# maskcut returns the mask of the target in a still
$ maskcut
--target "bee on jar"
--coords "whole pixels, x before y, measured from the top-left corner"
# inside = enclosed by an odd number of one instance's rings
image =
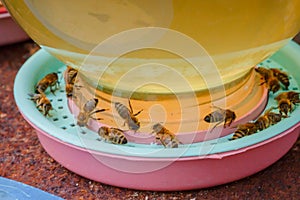
[[[277,92],[280,88],[280,84],[278,78],[275,76],[274,75],[272,70],[261,67],[257,67],[256,69],[255,67],[255,71],[261,75],[264,80],[260,85],[266,84],[268,88],[268,90],[273,92],[273,94]]]
[[[66,84],[65,87],[66,96],[69,98],[71,97],[76,98],[76,96],[74,96],[74,89],[78,89],[79,90],[82,86],[74,84]]]
[[[209,114],[204,117],[204,121],[208,122],[209,123],[216,123],[212,129],[212,130],[217,126],[222,123],[224,123],[223,127],[226,128],[228,125],[228,128],[235,119],[236,119],[236,115],[234,111],[227,109],[223,109],[219,107],[215,106],[212,106],[218,109]]]
[[[35,87],[35,92],[38,93],[44,93],[48,87],[50,87],[50,91],[54,94],[55,90],[58,89],[59,81],[58,82],[58,77],[57,73],[53,72],[55,73],[50,73],[45,76],[39,81]],[[54,90],[53,88],[54,86]]]
[[[36,106],[40,112],[42,112],[44,116],[48,116],[50,117],[53,115],[50,115],[49,111],[54,109],[53,108],[51,102],[46,96],[44,93],[40,93],[42,94],[27,94],[30,96],[30,100],[34,101],[36,105]]]
[[[119,102],[113,103],[115,104],[115,108],[120,117],[124,120],[124,127],[126,123],[127,124],[129,129],[135,131],[137,131],[140,127],[140,123],[136,117],[139,114],[144,110],[142,109],[134,114],[133,111],[130,101],[131,100],[128,100],[129,108],[129,110],[126,106]]]
[[[289,78],[287,73],[275,68],[271,68],[270,70],[272,71],[274,76],[277,77],[278,80],[284,85],[286,90],[288,90],[289,84],[290,86]]]
[[[123,130],[116,128],[109,127],[103,126],[99,128],[98,133],[99,136],[105,140],[103,141],[109,142],[113,144],[126,144],[128,141],[124,134]]]
[[[295,106],[298,103],[300,103],[299,95],[300,93],[292,91],[287,91],[289,92],[283,92],[274,98],[278,103],[281,99],[287,99],[291,101],[291,104],[292,102]]]
[[[175,134],[171,132],[166,128],[159,123],[157,123],[151,128],[153,129],[152,133],[154,133],[157,141],[160,141],[162,145],[166,148],[178,148],[180,141],[177,139]]]
[[[65,81],[67,84],[75,84],[75,82],[78,72],[79,71],[69,66],[67,66],[67,70],[66,68],[64,75]]]
[[[75,88],[79,89],[81,86],[76,85],[75,82],[78,72],[77,70],[68,66],[67,65],[67,69],[66,69],[64,74],[65,84],[66,82],[65,86],[66,96],[69,97],[76,97],[73,94],[74,88]]]
[[[257,67],[255,68],[254,68],[256,72],[260,74],[262,76],[262,80],[263,78],[265,82],[267,82],[270,76],[270,70],[266,68],[262,67]],[[264,84],[263,82],[262,84]]]
[[[100,120],[102,120],[102,118],[98,118],[91,116],[94,114],[99,112],[103,112],[107,110],[108,109],[98,109],[97,111],[96,107],[98,103],[98,99],[94,98],[92,98],[85,103],[83,107],[80,111],[77,117],[77,124],[78,126],[83,127],[87,126],[89,119]]]
[[[66,83],[65,86],[65,90],[67,98],[68,97],[73,97],[73,92],[74,86],[75,85]]]
[[[271,112],[274,108],[274,107],[269,108],[271,109],[266,110],[264,114],[258,118],[255,122],[256,125],[258,130],[261,131],[271,126],[272,125],[276,124],[281,121],[282,117],[282,115],[277,113]]]
[[[234,133],[231,139],[229,140],[233,140],[241,138],[245,136],[246,136],[256,133],[258,129],[256,124],[252,122],[247,122],[247,123],[239,125],[238,125],[237,129]]]

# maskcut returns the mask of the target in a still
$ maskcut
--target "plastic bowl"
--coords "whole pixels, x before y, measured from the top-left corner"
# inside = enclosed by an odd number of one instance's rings
[[[36,82],[44,75],[50,72],[57,71],[61,73],[66,66],[41,49],[25,63],[19,72],[15,80],[14,93],[17,106],[24,117],[36,130],[41,143],[50,156],[70,170],[87,178],[108,184],[122,187],[145,190],[155,190],[164,191],[197,189],[226,183],[246,177],[267,167],[279,159],[292,147],[299,135],[299,122],[300,108],[296,107],[289,117],[261,132],[229,142],[230,135],[215,139],[197,143],[181,145],[175,149],[166,149],[159,145],[137,144],[129,142],[125,145],[114,145],[98,140],[99,136],[94,132],[87,129],[87,134],[81,134],[76,125],[74,117],[69,111],[67,99],[63,89],[54,95],[48,94],[56,111],[52,112],[53,117],[45,118],[35,107],[34,103],[26,98],[28,93],[32,93]],[[292,42],[260,65],[279,68],[285,66],[286,71],[293,72],[290,88],[297,91],[300,83],[300,64],[298,57],[300,50],[299,46]],[[274,104],[273,95],[269,95],[268,107]]]
[[[22,28],[20,28],[18,24],[14,21],[10,15],[5,9],[3,6],[0,11],[0,45],[5,45],[14,43],[24,41],[29,39],[29,36],[24,32]]]

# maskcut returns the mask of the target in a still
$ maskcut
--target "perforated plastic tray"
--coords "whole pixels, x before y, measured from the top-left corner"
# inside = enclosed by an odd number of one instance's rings
[[[56,92],[56,96],[49,94],[55,110],[52,117],[46,118],[36,109],[34,103],[27,98],[28,94],[33,92],[34,86],[41,77],[48,73],[55,71],[61,74],[66,66],[44,51],[40,50],[22,66],[16,78],[14,91],[16,103],[24,117],[37,130],[40,141],[49,154],[64,166],[79,174],[95,180],[109,184],[137,189],[160,190],[178,190],[201,188],[229,182],[252,174],[270,165],[286,153],[296,140],[299,134],[299,107],[297,107],[289,117],[261,132],[233,141],[228,140],[232,135],[213,140],[186,145],[182,145],[175,149],[167,149],[160,145],[152,145],[129,143],[125,145],[114,145],[98,140],[99,136],[93,131],[86,130],[87,134],[81,134],[74,117],[69,111],[63,84],[61,90]],[[300,47],[292,42],[269,59],[259,65],[270,67],[281,68],[291,73],[291,89],[297,91],[300,80],[300,63],[297,55],[300,51]],[[275,105],[274,96],[270,94],[267,108]]]

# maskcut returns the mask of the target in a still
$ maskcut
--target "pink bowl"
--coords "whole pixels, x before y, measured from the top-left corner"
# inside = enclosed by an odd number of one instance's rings
[[[131,157],[112,155],[80,148],[53,137],[31,124],[37,131],[38,136],[41,143],[50,156],[51,156],[68,169],[80,175],[90,179],[111,185],[128,188],[143,190],[168,191],[196,189],[209,187],[227,183],[236,180],[249,176],[269,166],[283,156],[292,146],[298,138],[300,129],[298,124],[279,135],[268,140],[248,147],[233,151],[205,156],[168,159],[169,158],[159,159],[153,158]]]
[[[65,93],[61,92],[52,97],[52,103],[56,105],[57,111],[52,113],[56,118],[46,118],[36,109],[36,105],[31,101],[25,98],[33,90],[37,80],[44,74],[62,68],[63,64],[41,49],[26,62],[19,71],[15,80],[14,93],[16,103],[24,118],[36,129],[41,144],[52,157],[68,169],[80,175],[93,180],[116,186],[144,190],[171,191],[197,189],[223,184],[249,176],[269,166],[288,152],[299,136],[300,128],[299,118],[300,114],[300,108],[296,107],[289,117],[263,131],[237,140],[229,141],[230,135],[218,139],[215,144],[210,141],[197,143],[189,145],[182,145],[174,149],[164,148],[158,145],[133,144],[115,145],[96,140],[98,134],[93,132],[82,135],[75,133],[74,116],[58,108],[62,105],[68,107],[67,99],[61,99],[60,95],[65,97]],[[292,90],[298,90],[300,83],[300,63],[299,58],[300,47],[292,43],[279,53],[274,56],[274,60],[268,60],[269,65],[279,66],[278,61],[281,65],[293,67],[286,69],[295,72],[291,82]],[[268,103],[274,105],[274,98],[270,93]],[[208,146],[213,148],[203,151]],[[65,126],[70,126],[67,130]],[[177,152],[182,153],[178,156]]]
[[[5,45],[14,43],[24,41],[29,39],[29,37],[12,18],[8,12],[3,8],[1,8],[0,17],[0,45]]]

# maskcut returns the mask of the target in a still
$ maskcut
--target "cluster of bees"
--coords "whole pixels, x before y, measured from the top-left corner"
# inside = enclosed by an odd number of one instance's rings
[[[55,90],[57,90],[59,86],[58,74],[54,72],[52,73],[50,73],[45,76],[36,84],[35,89],[35,93],[32,93],[28,94],[31,100],[35,102],[36,106],[39,110],[39,111],[43,113],[44,116],[48,116],[51,117],[51,114],[48,112],[53,109],[51,102],[48,98],[45,93],[48,87],[50,90],[54,95]]]
[[[244,124],[239,124],[233,135],[229,140],[233,140],[256,133],[265,129],[281,121],[282,117],[283,118],[289,117],[287,115],[293,111],[296,104],[300,103],[299,96],[300,93],[292,91],[283,92],[274,98],[277,102],[278,106],[276,107],[272,107],[267,110],[260,116],[254,121],[248,122]],[[278,69],[258,67],[254,70],[261,75],[263,81],[260,85],[266,84],[269,92],[276,93],[283,86],[287,91],[290,84],[288,74]],[[236,115],[234,111],[227,109],[223,109],[216,106],[217,110],[205,116],[204,121],[211,123],[218,122],[213,128],[222,123],[224,123],[224,128],[231,125],[232,122],[236,119]],[[278,109],[279,113],[272,112],[274,109]]]
[[[261,85],[266,84],[268,88],[269,91],[273,92],[273,94],[277,92],[281,87],[280,82],[285,88],[283,89],[287,90],[290,84],[288,75],[287,73],[275,68],[270,68],[270,69],[262,67],[258,67],[254,70],[262,76],[263,81],[261,84]]]
[[[137,117],[143,110],[139,110],[138,112],[134,113],[130,100],[128,100],[128,107],[120,102],[113,102],[115,108],[118,114],[124,121],[124,126],[127,125],[130,130],[136,132],[140,127],[140,123]],[[91,99],[87,100],[80,110],[79,114],[77,116],[77,125],[80,127],[87,127],[89,119],[100,120],[103,118],[98,118],[94,117],[94,113],[103,112],[109,109],[96,109],[99,101],[96,97]],[[177,139],[174,133],[171,132],[159,123],[153,125],[153,129],[152,134],[155,134],[156,140],[166,147],[176,148],[180,143]],[[109,142],[115,144],[126,144],[128,141],[124,133],[124,131],[118,128],[102,126],[98,130],[98,134],[104,141]],[[73,92],[74,87],[78,87],[75,81],[78,71],[68,66],[64,74],[66,84],[65,88],[67,97],[74,97]]]
[[[277,107],[272,107],[265,111],[263,115],[259,116],[255,121],[251,122],[246,122],[248,123],[238,125],[236,130],[230,140],[234,140],[239,138],[253,134],[263,130],[281,121],[281,119],[288,117],[288,114],[294,110],[294,106],[300,102],[299,95],[300,93],[293,91],[287,91],[281,93],[274,98],[277,103]],[[258,67],[254,70],[261,75],[263,81],[260,85],[266,84],[267,88],[268,88],[269,92],[275,93],[283,86],[285,90],[288,90],[289,84],[290,86],[289,78],[287,73],[275,68],[269,68]],[[274,109],[278,109],[279,113],[272,112]]]
[[[275,99],[278,103],[278,107],[272,107],[269,109],[255,121],[237,125],[237,128],[230,140],[234,140],[242,137],[256,133],[265,129],[281,121],[282,118],[288,117],[288,114],[292,112],[296,104],[300,103],[299,93],[292,91],[288,91],[282,93],[275,97]],[[35,87],[35,93],[30,95],[30,99],[36,103],[38,109],[46,116],[52,116],[48,113],[52,108],[50,100],[46,97],[45,92],[48,87],[52,93],[57,89],[59,84],[57,73],[50,73],[40,80]],[[259,67],[254,69],[262,76],[263,82],[259,85],[266,84],[269,91],[275,93],[280,89],[282,84],[285,88],[287,90],[290,84],[289,79],[287,74],[278,69],[270,69]],[[124,125],[127,125],[129,130],[136,132],[140,127],[140,123],[137,117],[143,110],[134,113],[130,100],[128,100],[128,107],[120,102],[113,102],[115,108],[118,114],[124,121]],[[92,98],[85,102],[77,116],[77,125],[80,127],[87,127],[89,119],[102,120],[102,118],[98,118],[93,115],[96,113],[103,112],[109,109],[96,109],[99,101],[97,98]],[[213,106],[216,110],[206,115],[203,120],[208,123],[216,123],[213,128],[223,123],[223,127],[229,127],[236,118],[235,112],[229,109],[225,109],[215,106]],[[160,123],[157,123],[152,126],[152,132],[155,136],[156,140],[160,142],[165,148],[177,148],[181,142],[177,139],[175,134],[170,131]],[[114,144],[126,144],[128,141],[122,129],[112,127],[102,126],[98,129],[98,135],[105,141]],[[75,82],[78,72],[77,70],[68,66],[64,74],[66,96],[69,98],[74,97],[73,92],[74,88],[81,88]],[[279,113],[272,112],[273,110],[278,108]]]

